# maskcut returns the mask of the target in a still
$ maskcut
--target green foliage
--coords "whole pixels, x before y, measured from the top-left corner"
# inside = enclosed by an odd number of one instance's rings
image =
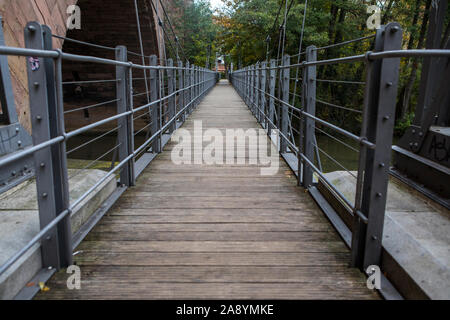
[[[208,0],[196,0],[191,3],[183,0],[175,0],[183,9],[181,14],[173,13],[176,31],[188,57],[192,63],[204,66],[209,56],[212,64],[217,52],[225,55],[227,65],[231,62],[239,68],[270,59],[280,59],[283,52],[292,56],[298,54],[305,4],[305,0],[223,0],[223,9],[213,14]],[[427,13],[432,0],[371,0],[309,0],[302,46],[302,51],[312,45],[320,47],[374,34],[374,30],[368,30],[367,21],[370,15],[367,11],[367,5],[376,4],[381,10],[381,18],[383,25],[395,20],[400,23],[404,31],[403,47],[408,49],[423,48],[428,22]],[[418,99],[418,86],[422,66],[420,60],[401,59],[399,95],[397,110],[398,123],[396,133],[401,133],[409,123]],[[318,83],[318,98],[330,103],[358,110],[362,110],[364,91],[364,85],[353,84],[349,85],[326,83]],[[362,82],[366,81],[364,63],[355,63],[318,67],[318,78]],[[360,115],[318,103],[317,111],[318,115],[356,133],[360,130],[361,119]],[[318,51],[318,60],[355,55],[371,50],[373,39]],[[280,41],[285,13],[286,1],[289,9],[287,15],[285,41]],[[444,25],[448,30],[449,14]],[[296,63],[298,58],[293,57],[291,62]],[[301,102],[296,98],[295,102],[298,106]]]
[[[298,51],[305,5],[305,0],[227,0],[223,0],[227,7],[219,13],[217,20],[221,28],[217,39],[220,47],[223,51],[230,54],[232,62],[240,68],[268,59],[281,59],[281,52],[291,55],[296,55]],[[424,44],[423,37],[426,33],[428,23],[427,12],[432,0],[404,0],[400,1],[390,0],[365,1],[361,0],[315,0],[308,2],[302,47],[303,52],[310,44],[320,47],[370,35],[376,31],[367,29],[367,21],[370,15],[367,11],[367,5],[376,4],[381,10],[381,23],[386,24],[392,21],[399,22],[404,31],[403,47],[408,49],[423,48]],[[418,84],[421,72],[421,60],[401,59],[399,96],[397,107],[397,117],[399,121],[397,133],[401,132],[414,111],[418,98]],[[341,106],[358,110],[362,110],[364,86],[319,83],[317,92],[319,99]],[[318,77],[325,79],[365,82],[365,71],[362,63],[318,67]],[[317,114],[356,133],[360,127],[361,116],[350,116],[347,111],[318,104]],[[318,55],[319,60],[360,54],[372,49],[372,40],[351,44],[327,50],[319,50]],[[284,19],[286,1],[289,8],[286,23],[286,35],[284,43],[280,39],[280,27],[283,23]],[[450,18],[450,13],[446,19],[445,27],[447,28]],[[270,42],[264,42],[269,36]]]
[[[190,62],[200,66],[205,66],[209,55],[211,58],[216,49],[215,42],[218,28],[213,19],[213,13],[210,7],[210,2],[207,0],[196,0],[191,3],[181,0],[175,0],[175,7],[182,8],[181,12],[175,12],[171,13],[171,18],[180,42],[183,47],[187,58]]]
[[[399,120],[396,125],[394,129],[394,135],[398,137],[399,137],[403,136],[407,129],[412,125],[414,118],[414,113],[412,112],[410,112],[405,115],[404,119]]]

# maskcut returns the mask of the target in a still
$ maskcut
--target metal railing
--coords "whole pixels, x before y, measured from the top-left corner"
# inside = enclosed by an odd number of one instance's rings
[[[214,87],[218,79],[218,73],[188,63],[184,65],[180,60],[175,67],[172,60],[168,59],[166,65],[158,65],[156,55],[148,57],[149,66],[128,62],[126,46],[116,46],[115,51],[115,60],[91,56],[86,56],[67,53],[52,48],[52,34],[49,27],[32,22],[25,27],[25,38],[26,48],[0,46],[0,55],[26,56],[28,77],[33,146],[0,159],[0,168],[30,155],[34,158],[40,225],[40,232],[19,251],[0,266],[0,276],[4,273],[38,242],[41,246],[43,270],[57,270],[72,264],[73,249],[98,221],[99,217],[91,225],[81,228],[83,232],[73,236],[71,230],[70,217],[81,203],[107,180],[117,177],[119,195],[135,183],[136,178],[163,147],[173,132],[180,126],[208,92]],[[87,169],[107,155],[113,154],[111,168],[85,192],[70,204],[69,197],[69,182],[78,172],[69,177],[66,156],[112,133],[116,135],[117,143],[110,149],[78,171]],[[116,86],[111,93],[116,97],[107,101],[67,110],[64,109],[64,85],[83,85],[95,83],[111,83]],[[63,81],[63,61],[94,64],[115,68],[115,79],[101,80]],[[108,115],[102,119],[67,132],[65,128],[65,115],[103,107],[107,105],[111,108],[115,104],[114,115]],[[97,136],[67,151],[67,140],[109,124],[109,129]],[[134,92],[134,82],[145,80],[146,92]],[[147,97],[146,103],[135,106],[136,97]],[[142,127],[135,129],[137,121],[145,118],[146,122]],[[144,78],[133,77],[133,72],[139,72],[146,74]],[[145,135],[145,139],[137,143],[136,136]],[[109,202],[108,208],[117,200],[118,196]]]
[[[296,56],[300,57],[297,63],[291,64],[288,54],[280,60],[265,61],[234,72],[230,76],[231,82],[257,119],[270,135],[272,130],[277,129],[280,137],[280,153],[298,176],[298,184],[308,189],[351,249],[351,265],[366,271],[368,266],[381,264],[383,227],[387,196],[398,84],[399,78],[400,58],[413,57],[450,57],[450,50],[402,50],[402,29],[397,22],[380,27],[374,35],[319,48],[312,46]],[[330,139],[342,145],[342,153],[351,152],[356,154],[356,168],[350,170],[317,143],[317,134]],[[318,53],[322,50],[373,40],[373,44],[364,47],[373,49],[359,55],[331,58],[317,59]],[[322,167],[321,156],[354,180],[354,199],[349,199],[349,193],[337,186]],[[361,107],[354,107],[328,101],[321,97],[324,86],[350,86],[352,101],[357,101]],[[337,73],[330,68],[342,68],[344,64],[361,71],[361,79],[336,79],[325,77]],[[329,115],[338,112],[343,121],[319,118],[317,107],[327,108]],[[347,210],[344,216],[326,208],[335,207],[336,203]],[[349,119],[358,124],[356,129],[345,123]],[[328,199],[317,191],[327,189]],[[359,91],[355,87],[365,88]]]

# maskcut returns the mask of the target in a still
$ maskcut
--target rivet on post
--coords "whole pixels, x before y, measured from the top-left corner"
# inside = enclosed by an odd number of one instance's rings
[[[401,29],[397,26],[395,26],[391,28],[390,32],[393,34],[399,31]]]

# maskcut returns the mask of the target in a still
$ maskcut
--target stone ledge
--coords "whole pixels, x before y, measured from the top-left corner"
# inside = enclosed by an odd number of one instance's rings
[[[26,245],[40,230],[35,180],[32,179],[0,195],[0,265]],[[42,267],[40,245],[36,244],[4,274],[0,278],[0,299],[13,299],[16,295]],[[80,228],[101,205],[116,189],[116,177],[111,176],[82,202],[76,207],[71,217],[72,233],[75,234]],[[86,170],[71,179],[69,187],[70,191],[70,201],[73,202],[95,184],[99,179],[105,175],[105,171],[97,170]],[[69,176],[75,173],[76,169],[69,169]]]

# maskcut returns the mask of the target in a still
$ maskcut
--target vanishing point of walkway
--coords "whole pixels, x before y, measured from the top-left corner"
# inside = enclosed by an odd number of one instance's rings
[[[330,224],[308,194],[301,188],[296,186],[296,179],[284,161],[280,159],[280,170],[276,176],[261,176],[258,166],[244,165],[176,165],[172,163],[170,150],[176,145],[170,142],[138,179],[136,187],[130,188],[80,245],[75,260],[82,272],[82,290],[68,290],[66,286],[68,274],[61,270],[48,284],[50,290],[39,294],[37,299],[371,299],[378,298],[377,294],[367,289],[365,276],[357,270],[349,268],[350,253]],[[260,128],[254,117],[228,82],[221,81],[190,116],[182,128],[193,130],[195,120],[203,120],[203,129],[216,128],[223,130],[227,128]]]

